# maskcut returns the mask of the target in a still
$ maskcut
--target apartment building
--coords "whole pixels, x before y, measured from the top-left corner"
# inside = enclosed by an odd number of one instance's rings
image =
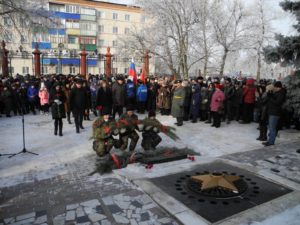
[[[112,65],[113,69],[113,73],[127,73],[128,68],[131,60],[128,56],[119,54],[119,42],[120,38],[130,34],[131,29],[143,27],[147,22],[142,9],[138,7],[121,4],[111,3],[93,0],[49,0],[48,8],[55,22],[49,27],[42,26],[33,28],[32,32],[25,35],[19,40],[7,37],[7,49],[13,53],[9,60],[11,64],[11,70],[12,74],[20,73],[18,74],[34,73],[34,68],[31,54],[37,43],[42,54],[41,57],[42,73],[47,74],[55,73],[72,74],[77,74],[80,70],[80,64],[79,53],[84,47],[88,54],[87,62],[88,66],[88,73],[97,74],[104,74],[105,54],[109,46],[111,49],[111,53],[114,55]],[[137,71],[140,71],[142,67],[142,62],[139,58],[136,62]],[[153,58],[150,62],[150,74],[154,69]]]

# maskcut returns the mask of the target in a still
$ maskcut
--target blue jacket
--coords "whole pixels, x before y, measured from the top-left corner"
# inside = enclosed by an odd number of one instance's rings
[[[27,97],[29,102],[36,101],[36,100],[38,96],[38,90],[36,88],[32,88],[31,85],[27,90]]]
[[[147,86],[143,84],[142,84],[138,86],[136,95],[138,103],[139,102],[146,102],[147,100]]]
[[[128,80],[126,84],[126,97],[129,98],[134,98],[135,96],[135,87],[134,83],[130,80]]]

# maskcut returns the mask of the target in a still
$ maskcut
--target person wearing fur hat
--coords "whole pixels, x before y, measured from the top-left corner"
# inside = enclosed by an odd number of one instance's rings
[[[143,124],[139,128],[142,132],[142,137],[143,137],[141,145],[142,146],[144,150],[148,151],[149,150],[155,150],[155,149],[157,146],[162,140],[160,136],[158,134],[159,130],[153,125],[157,124],[161,125],[159,121],[156,119],[156,115],[155,111],[149,111],[148,114],[148,118],[146,118],[143,120]]]
[[[179,80],[176,80],[174,84],[175,89],[174,92],[172,102],[171,115],[176,118],[177,122],[175,123],[177,126],[181,126],[183,125],[184,109],[185,93],[186,95],[185,89],[182,87],[181,82],[183,81]]]
[[[60,84],[56,82],[55,87],[50,94],[50,98],[49,101],[51,105],[52,118],[54,119],[54,135],[57,135],[59,131],[59,136],[63,136],[62,132],[63,126],[63,118],[66,118],[64,104],[65,100],[66,102],[66,97],[64,93]]]
[[[120,149],[124,151],[125,149],[126,151],[128,144],[130,138],[131,141],[129,147],[129,151],[134,151],[135,148],[139,139],[139,136],[136,131],[138,122],[138,117],[134,112],[134,107],[130,105],[126,107],[126,112],[120,116],[118,123],[120,126],[120,142],[121,144]]]

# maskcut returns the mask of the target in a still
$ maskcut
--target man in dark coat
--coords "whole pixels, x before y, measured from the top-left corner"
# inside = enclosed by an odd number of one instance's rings
[[[200,105],[201,101],[201,98],[200,87],[196,80],[192,80],[191,95],[190,113],[190,117],[192,118],[192,123],[196,123],[198,118]]]
[[[157,83],[155,82],[155,78],[153,77],[151,77],[149,83],[147,85],[148,92],[147,103],[147,108],[148,112],[151,111],[155,111],[156,109],[156,102],[158,87]]]
[[[263,142],[263,145],[267,146],[274,145],[277,133],[277,127],[279,119],[281,114],[282,106],[285,100],[285,96],[286,94],[285,90],[282,88],[282,84],[280,81],[276,81],[274,85],[274,91],[271,91],[267,93],[268,98],[267,107],[269,119],[268,120],[268,127],[269,131],[268,140],[267,142]]]
[[[73,114],[76,128],[76,133],[78,133],[80,132],[79,128],[84,129],[82,122],[83,122],[83,117],[87,102],[87,94],[86,89],[82,87],[83,82],[82,81],[81,79],[78,79],[77,78],[75,87],[71,90],[70,97],[70,108]]]
[[[125,104],[126,90],[126,88],[123,82],[124,82],[122,77],[117,77],[117,82],[114,83],[112,87],[113,106],[113,117],[114,119],[117,112],[119,114],[119,118],[123,113],[123,108]]]
[[[225,98],[225,112],[227,119],[227,124],[231,124],[230,123],[233,118],[234,103],[235,87],[232,85],[231,78],[227,78],[225,81],[225,86],[224,90]]]
[[[179,80],[176,80],[174,86],[175,84],[175,90],[173,96],[172,102],[171,115],[176,118],[177,122],[175,123],[177,126],[181,126],[183,125],[184,107],[185,93],[186,95],[185,89],[182,87],[181,82],[183,81]]]
[[[110,87],[108,86],[108,82],[106,81],[102,81],[101,87],[98,89],[96,102],[96,106],[99,111],[100,111],[100,115],[103,115],[103,111],[109,112],[110,115],[112,111],[112,103],[113,105],[112,96],[112,91]]]

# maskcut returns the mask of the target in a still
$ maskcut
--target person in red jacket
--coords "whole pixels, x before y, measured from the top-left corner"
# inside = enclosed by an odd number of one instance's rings
[[[215,84],[215,90],[212,96],[211,100],[210,109],[212,113],[213,119],[213,124],[210,126],[214,127],[219,128],[221,124],[221,116],[222,112],[224,109],[224,104],[225,96],[223,92],[221,90],[221,85],[219,84]]]
[[[246,80],[246,85],[243,89],[243,122],[241,123],[249,123],[251,122],[253,118],[253,114],[255,102],[255,95],[256,89],[254,83],[254,79],[250,78]]]

